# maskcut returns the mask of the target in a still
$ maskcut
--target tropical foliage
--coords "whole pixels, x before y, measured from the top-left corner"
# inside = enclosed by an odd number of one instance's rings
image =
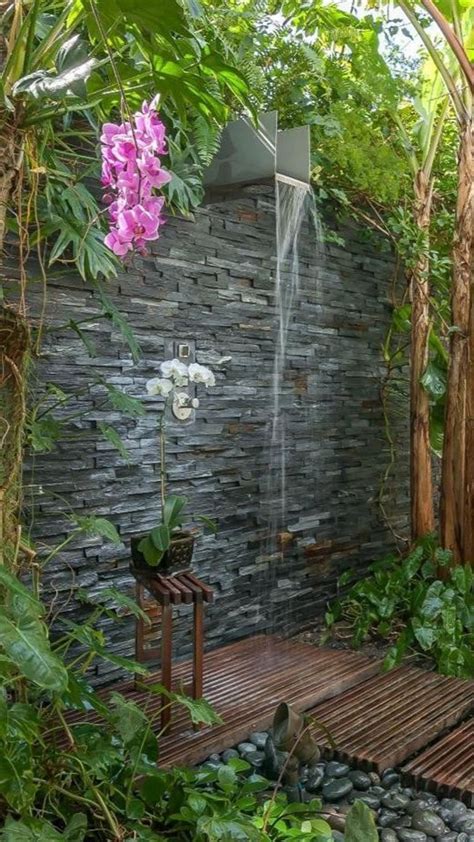
[[[159,768],[159,730],[154,717],[148,717],[145,710],[116,692],[107,702],[87,684],[86,671],[96,660],[106,658],[145,678],[146,669],[140,664],[109,654],[95,625],[103,612],[119,623],[119,611],[124,608],[139,614],[141,609],[118,592],[111,590],[81,626],[64,622],[61,636],[51,646],[44,621],[44,608],[36,595],[0,568],[0,585],[9,598],[0,611],[0,809],[2,842],[76,842],[135,839],[139,842],[163,842],[167,838],[203,842],[237,839],[259,842],[299,839],[311,842],[330,842],[333,836],[316,799],[308,804],[291,804],[245,761],[233,758],[226,766],[167,770]],[[358,839],[363,831],[366,842],[376,842],[377,836],[369,809],[358,802],[347,819],[348,839]],[[167,693],[169,705],[184,705],[194,723],[217,724],[221,721],[204,700],[193,700],[178,693]],[[164,686],[148,683],[149,694],[167,694]],[[72,662],[63,660],[78,643],[81,649]],[[75,711],[90,713],[78,723],[71,714]]]
[[[474,575],[471,565],[458,565],[449,569],[452,562],[452,554],[438,546],[434,537],[423,539],[406,557],[390,556],[372,565],[368,577],[353,584],[346,595],[332,605],[326,616],[327,625],[331,628],[337,621],[344,620],[352,627],[354,646],[358,647],[369,638],[386,640],[389,646],[384,663],[386,670],[398,665],[406,654],[416,652],[427,657],[442,674],[474,678]],[[355,577],[353,572],[343,574],[339,586],[344,587]],[[446,575],[439,579],[440,571]]]

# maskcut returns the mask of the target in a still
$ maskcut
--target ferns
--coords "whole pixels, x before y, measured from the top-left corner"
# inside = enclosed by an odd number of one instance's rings
[[[203,167],[208,166],[219,150],[221,133],[221,127],[216,123],[211,123],[207,121],[199,114],[193,122],[192,135],[192,142],[197,153],[200,162]]]

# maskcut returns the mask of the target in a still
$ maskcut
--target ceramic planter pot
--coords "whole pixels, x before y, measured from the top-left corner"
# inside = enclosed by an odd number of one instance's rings
[[[179,532],[174,534],[171,540],[169,549],[165,553],[159,564],[155,567],[148,564],[143,555],[138,548],[141,541],[147,535],[141,535],[131,538],[132,573],[134,571],[146,576],[169,575],[189,569],[191,564],[194,546],[194,535],[187,532]]]

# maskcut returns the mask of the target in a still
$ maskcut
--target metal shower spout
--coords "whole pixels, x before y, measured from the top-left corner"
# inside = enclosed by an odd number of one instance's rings
[[[222,187],[234,184],[252,183],[275,178],[297,184],[310,184],[310,137],[309,126],[305,126],[282,130],[278,130],[278,113],[274,111],[260,115],[257,126],[247,117],[228,123],[222,134],[220,149],[205,174],[204,182],[207,187]]]

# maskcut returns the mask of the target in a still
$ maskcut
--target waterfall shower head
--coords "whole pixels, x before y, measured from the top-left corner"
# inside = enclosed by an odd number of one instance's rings
[[[282,130],[278,130],[278,113],[274,111],[260,115],[256,126],[247,116],[227,125],[222,134],[220,149],[205,174],[204,183],[207,187],[222,187],[234,184],[253,183],[270,179],[288,180],[288,183],[310,184],[310,141],[309,126],[305,126]]]
[[[275,175],[276,180],[283,183],[288,184],[292,186],[303,188],[309,191],[310,187],[310,184],[306,182],[282,174],[278,172]]]

